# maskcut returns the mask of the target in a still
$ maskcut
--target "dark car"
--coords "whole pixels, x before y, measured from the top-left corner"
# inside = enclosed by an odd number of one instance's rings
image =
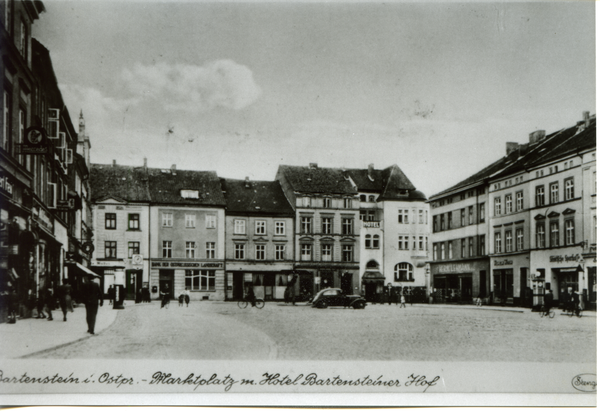
[[[312,306],[318,308],[326,308],[329,306],[334,306],[351,307],[355,309],[364,309],[366,305],[366,300],[359,295],[346,295],[341,289],[335,288],[327,288],[318,292],[312,301]]]

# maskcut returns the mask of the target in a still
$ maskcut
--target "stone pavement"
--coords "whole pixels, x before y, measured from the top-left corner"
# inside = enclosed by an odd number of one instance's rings
[[[85,306],[81,304],[76,307],[73,313],[67,313],[67,322],[63,321],[62,311],[58,309],[53,311],[54,320],[32,318],[20,319],[14,324],[4,323],[0,324],[0,358],[11,359],[19,358],[84,339],[96,337],[87,333],[86,313]],[[114,310],[109,304],[104,304],[98,312],[95,328],[96,335],[109,327],[114,321],[119,310]]]

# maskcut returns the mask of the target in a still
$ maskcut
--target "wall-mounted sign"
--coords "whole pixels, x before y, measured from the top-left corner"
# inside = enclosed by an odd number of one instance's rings
[[[579,254],[574,254],[570,255],[553,255],[549,257],[549,261],[552,262],[559,262],[557,263],[564,262],[576,262],[580,260],[581,258]]]
[[[513,260],[505,259],[503,260],[494,260],[494,264],[495,266],[499,266],[512,265],[513,264]]]
[[[47,144],[46,131],[43,127],[30,127],[25,130],[26,139],[24,143],[17,145],[17,150],[18,154],[41,155],[45,155],[49,153],[49,145]]]
[[[11,197],[13,196],[13,185],[10,181],[8,177],[9,176],[1,175],[0,178],[0,192],[1,192]]]
[[[223,268],[223,263],[211,263],[189,262],[167,262],[155,261],[151,263],[151,268]]]
[[[474,270],[470,264],[462,263],[457,263],[455,264],[445,264],[433,265],[434,272],[440,273],[462,273],[471,272]]]
[[[380,222],[378,221],[364,221],[363,223],[363,227],[368,228],[380,228]]]
[[[74,198],[70,198],[66,200],[57,200],[56,210],[59,211],[71,211],[75,210],[76,206],[75,200]]]

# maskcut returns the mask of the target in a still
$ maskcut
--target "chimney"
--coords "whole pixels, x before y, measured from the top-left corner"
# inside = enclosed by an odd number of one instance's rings
[[[171,173],[172,175],[176,175],[176,164],[173,164],[171,167]]]
[[[506,142],[506,154],[507,156],[511,154],[514,151],[519,150],[519,143],[515,142]]]
[[[529,134],[529,140],[530,144],[532,144],[540,141],[544,139],[545,137],[545,130],[538,130]]]
[[[309,168],[312,169],[316,169],[318,168],[318,164],[316,163],[309,163]]]
[[[250,188],[251,186],[250,180],[248,176],[246,176],[245,179],[245,186],[246,188]]]
[[[584,111],[583,114],[583,119],[585,123],[585,126],[586,128],[589,127],[590,123],[590,112],[588,111]]]
[[[112,164],[112,165],[114,168],[117,164],[115,159],[113,159]]]

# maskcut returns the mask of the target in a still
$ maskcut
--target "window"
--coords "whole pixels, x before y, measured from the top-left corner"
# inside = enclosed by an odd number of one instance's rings
[[[129,230],[138,230],[140,229],[139,220],[139,214],[129,214],[128,217],[128,226]]]
[[[523,210],[524,208],[523,191],[518,191],[516,194],[516,211],[518,212]]]
[[[408,250],[409,248],[409,236],[405,235],[407,236],[400,235],[399,238],[398,246],[399,250]]]
[[[352,235],[353,233],[353,219],[349,218],[346,218],[342,219],[342,234],[345,235]]]
[[[557,247],[560,245],[559,242],[559,222],[557,221],[551,221],[550,224],[550,246],[553,247]]]
[[[469,211],[468,224],[470,225],[474,224],[474,206],[469,206]]]
[[[440,259],[443,260],[446,258],[445,249],[445,243],[441,243],[440,246]]]
[[[434,244],[433,247],[433,260],[435,261],[437,260],[437,256],[438,248],[437,244]]]
[[[301,244],[301,260],[304,261],[311,261],[312,259],[312,244]]]
[[[12,106],[11,97],[9,93],[4,89],[3,110],[3,125],[2,148],[8,152],[9,150],[11,138],[11,116]],[[4,4],[10,3],[10,0],[9,1]]]
[[[408,224],[409,222],[408,210],[404,209],[400,209],[402,210],[398,210],[398,223],[403,224]]]
[[[162,216],[162,226],[165,227],[172,227],[173,225],[173,214],[171,213],[163,213]]]
[[[117,258],[117,242],[115,241],[105,241],[105,258]]]
[[[494,215],[496,216],[501,215],[501,199],[500,197],[496,197],[494,200]]]
[[[185,270],[185,287],[192,291],[215,291],[215,270]]]
[[[163,258],[172,258],[172,241],[163,241]]]
[[[304,234],[310,234],[312,231],[312,217],[301,217],[301,233]]]
[[[360,194],[360,201],[362,202],[366,202],[366,195],[362,194],[361,196]]]
[[[245,259],[245,244],[235,244],[235,256],[234,258],[238,260],[242,260]]]
[[[462,238],[464,239],[461,239],[461,258],[465,258],[466,256],[466,239]]]
[[[184,198],[199,199],[199,191],[197,190],[182,189],[180,192],[181,197]]]
[[[331,208],[331,198],[327,197],[323,198],[323,208]]]
[[[569,220],[565,220],[565,244],[568,245],[574,245],[575,243],[575,237],[574,220],[572,219],[567,219]]]
[[[350,198],[344,198],[344,202],[343,202],[345,210],[346,209],[352,208],[352,199]]]
[[[395,281],[413,281],[413,268],[411,264],[404,262],[396,265],[394,269],[394,275]]]
[[[545,203],[545,193],[544,186],[537,186],[536,189],[536,206],[543,206]]]
[[[214,242],[206,242],[206,258],[209,259],[215,259],[216,257],[216,243]]]
[[[551,204],[558,203],[559,201],[559,187],[558,182],[556,182],[550,184],[550,202]]]
[[[196,226],[196,215],[192,214],[185,214],[185,227],[188,228],[195,228]]]
[[[19,143],[24,143],[25,141],[26,118],[26,114],[24,110],[20,108],[19,113]],[[23,164],[23,155],[19,155],[18,157],[21,164]]]
[[[544,248],[545,246],[545,222],[538,222],[536,226],[536,244],[537,248]]]
[[[453,228],[452,221],[452,212],[448,212],[448,228],[449,230]]]
[[[328,217],[324,217],[323,219],[322,217],[322,233],[325,234],[331,234],[332,232],[332,218]]]
[[[412,237],[413,243],[413,250],[416,250],[417,248],[417,243],[416,236],[414,236]]]
[[[26,24],[22,21],[21,20],[20,29],[21,27],[20,40],[20,45],[19,50],[22,56],[26,59],[27,59],[27,47],[28,39],[27,28]]]
[[[460,221],[461,227],[464,227],[466,224],[466,211],[464,208],[460,210]]]
[[[500,232],[496,232],[495,235],[495,253],[501,253],[502,251],[502,241],[501,234]]]
[[[260,245],[256,245],[255,252],[255,259],[258,260],[264,260],[266,259],[265,252],[265,245],[259,244]]]
[[[265,235],[266,233],[266,221],[262,220],[258,220],[256,221],[255,222],[255,235]]]
[[[452,241],[449,241],[448,244],[448,259],[453,259],[453,245]]]
[[[440,216],[440,231],[442,231],[446,230],[445,220],[445,216],[446,215],[442,214]]]
[[[433,216],[433,232],[438,232],[438,220],[437,216]]]
[[[310,207],[311,200],[310,197],[302,197],[302,206],[305,207]]]
[[[189,241],[187,242],[186,243],[186,258],[192,259],[195,258],[195,242],[191,242]]]
[[[7,29],[8,33],[12,35],[12,5],[12,0],[7,0],[4,2],[5,6],[5,22],[4,20],[6,31]]]
[[[480,203],[479,206],[479,221],[480,223],[485,222],[485,203]]]
[[[128,242],[128,258],[132,258],[134,256],[132,255],[140,254],[140,242]]]
[[[369,202],[375,202],[376,200],[375,201],[375,197],[374,195],[370,195],[369,198]]]
[[[244,220],[240,220],[236,219],[235,221],[234,219],[234,234],[246,234],[246,221]]]
[[[216,228],[216,215],[206,215],[205,218],[205,227],[209,229],[213,229]]]
[[[285,258],[285,245],[276,245],[275,248],[275,260],[284,260]]]
[[[516,251],[520,251],[524,250],[524,229],[522,228],[518,228],[515,230],[516,242]]]
[[[379,235],[374,235],[373,238],[373,247],[374,249],[378,249],[379,247]]]
[[[479,238],[479,249],[480,247],[479,254],[482,255],[486,255],[486,250],[485,235],[480,235]]]
[[[512,230],[509,230],[505,232],[505,252],[511,252],[513,251],[512,246],[513,246],[512,241],[513,240],[512,235]]]
[[[109,229],[114,230],[117,226],[116,213],[105,213],[105,229]]]
[[[424,248],[424,238],[423,236],[419,236],[419,243],[418,241],[419,246],[419,250],[423,250]]]
[[[507,194],[505,197],[505,212],[508,213],[512,213],[512,194]]]
[[[571,200],[575,197],[574,194],[574,182],[573,178],[570,178],[566,179],[564,184],[565,184],[564,188],[565,192],[564,198],[566,202],[567,201]]]
[[[285,235],[285,221],[275,221],[275,235]]]
[[[375,219],[375,211],[373,210],[365,210],[363,209],[359,211],[359,217],[361,221],[374,221]]]
[[[471,258],[474,254],[474,239],[473,237],[469,237],[468,242],[469,251],[469,255]]]
[[[365,248],[371,248],[371,236],[372,235],[369,234],[365,235]]]
[[[345,262],[352,262],[353,260],[353,246],[351,245],[343,245],[342,248],[342,261]]]
[[[419,210],[419,224],[423,224],[424,222],[424,210]]]
[[[330,244],[322,244],[321,247],[321,257],[322,261],[332,261],[332,245]]]

